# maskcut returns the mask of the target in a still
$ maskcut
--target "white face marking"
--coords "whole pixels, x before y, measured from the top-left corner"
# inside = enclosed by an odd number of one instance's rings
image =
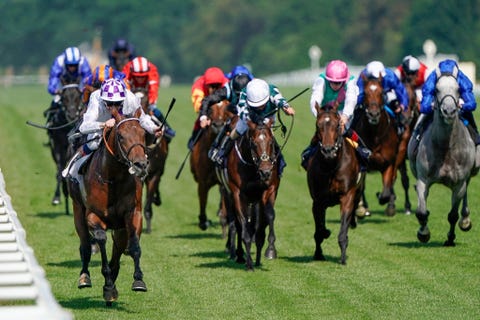
[[[329,122],[331,120],[330,117],[326,117],[325,120],[325,122]]]
[[[378,89],[378,85],[374,84],[371,84],[369,88],[370,88],[370,90],[374,92],[375,91]]]
[[[265,135],[263,134],[262,134],[259,136],[259,140],[262,141],[266,140],[265,139]]]

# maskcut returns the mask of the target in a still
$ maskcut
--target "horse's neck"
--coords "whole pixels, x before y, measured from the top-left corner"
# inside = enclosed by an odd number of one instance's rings
[[[444,121],[441,117],[439,111],[435,111],[434,118],[432,125],[431,138],[434,145],[442,147],[448,147],[452,143],[454,144],[461,141],[459,136],[462,124],[458,117],[453,122],[449,124]]]

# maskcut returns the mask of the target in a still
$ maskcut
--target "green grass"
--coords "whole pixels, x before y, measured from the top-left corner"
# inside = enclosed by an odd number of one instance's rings
[[[226,259],[220,225],[214,215],[218,202],[218,192],[212,188],[208,209],[209,216],[216,224],[204,232],[197,227],[198,205],[195,184],[187,163],[179,179],[175,180],[176,173],[187,152],[186,145],[195,117],[189,98],[190,90],[187,86],[160,89],[160,107],[166,108],[172,96],[178,99],[168,119],[178,134],[172,143],[165,173],[161,185],[163,205],[154,209],[153,233],[142,235],[142,266],[149,292],[139,293],[130,291],[133,268],[131,258],[124,256],[117,284],[119,299],[112,308],[106,308],[102,296],[103,277],[100,272],[100,256],[94,255],[91,265],[93,288],[80,290],[76,286],[80,265],[78,250],[79,241],[75,232],[72,217],[64,214],[63,205],[55,207],[50,205],[55,179],[54,165],[47,148],[42,145],[47,139],[44,131],[25,125],[27,120],[43,124],[42,111],[48,106],[50,98],[43,86],[3,88],[0,98],[0,164],[13,205],[27,233],[27,240],[45,271],[55,296],[61,305],[73,313],[76,319],[374,319],[474,319],[480,317],[479,222],[478,178],[473,179],[470,188],[470,205],[474,227],[468,234],[457,230],[457,247],[447,248],[442,246],[448,230],[447,214],[450,204],[450,192],[444,186],[436,185],[431,189],[429,200],[431,240],[428,244],[420,244],[415,237],[418,226],[415,216],[402,214],[404,195],[397,182],[397,215],[390,218],[383,215],[383,208],[375,200],[374,193],[380,190],[380,174],[369,175],[367,194],[373,215],[361,221],[356,229],[350,230],[347,266],[338,264],[340,253],[336,239],[339,227],[339,207],[329,208],[326,225],[332,230],[332,235],[323,245],[327,262],[314,262],[313,220],[305,173],[299,164],[299,155],[309,141],[314,129],[314,121],[308,106],[310,91],[292,102],[297,111],[292,134],[284,150],[288,165],[284,173],[276,206],[276,221],[278,260],[263,260],[263,265],[252,273],[245,272],[244,267]],[[303,88],[286,88],[282,91],[288,99]],[[416,197],[412,188],[410,194],[415,209]],[[284,122],[290,126],[291,119],[283,115]]]

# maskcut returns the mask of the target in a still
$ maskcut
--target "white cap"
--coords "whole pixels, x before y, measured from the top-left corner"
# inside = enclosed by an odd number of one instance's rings
[[[259,107],[263,105],[268,101],[270,94],[270,90],[269,86],[267,82],[261,79],[253,79],[246,85],[247,101],[248,105],[252,107]]]
[[[369,63],[368,63],[366,67],[366,72],[367,76],[371,76],[375,78],[379,78],[381,76],[379,75],[385,76],[386,74],[385,68],[382,62],[378,61],[373,61]]]

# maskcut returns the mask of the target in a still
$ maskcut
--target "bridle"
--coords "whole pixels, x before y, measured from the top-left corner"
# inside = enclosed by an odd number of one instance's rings
[[[138,118],[127,118],[122,120],[116,124],[114,132],[115,136],[115,140],[114,143],[117,150],[119,150],[119,154],[117,156],[110,146],[107,141],[107,132],[111,132],[111,130],[105,127],[103,133],[103,138],[105,146],[108,151],[116,160],[130,168],[129,169],[129,173],[133,174],[138,173],[142,169],[137,168],[135,164],[128,158],[133,148],[137,147],[141,147],[146,155],[146,146],[141,143],[135,143],[130,146],[126,151],[120,141],[121,136],[118,131],[121,126],[127,122],[132,121],[140,122]],[[142,177],[142,179],[147,175],[146,171]]]
[[[325,146],[322,141],[321,131],[320,128],[321,128],[319,123],[317,123],[317,127],[319,138],[318,144],[321,152],[327,158],[334,158],[338,155],[337,152],[341,149],[343,140],[342,134],[341,132],[342,130],[338,116],[335,111],[330,110],[326,110],[322,112],[324,113],[328,113],[336,117],[337,117],[336,135],[337,135],[335,142],[332,146]],[[321,124],[325,126],[324,122],[330,121],[330,117],[327,119],[323,119],[326,120],[321,123]]]

